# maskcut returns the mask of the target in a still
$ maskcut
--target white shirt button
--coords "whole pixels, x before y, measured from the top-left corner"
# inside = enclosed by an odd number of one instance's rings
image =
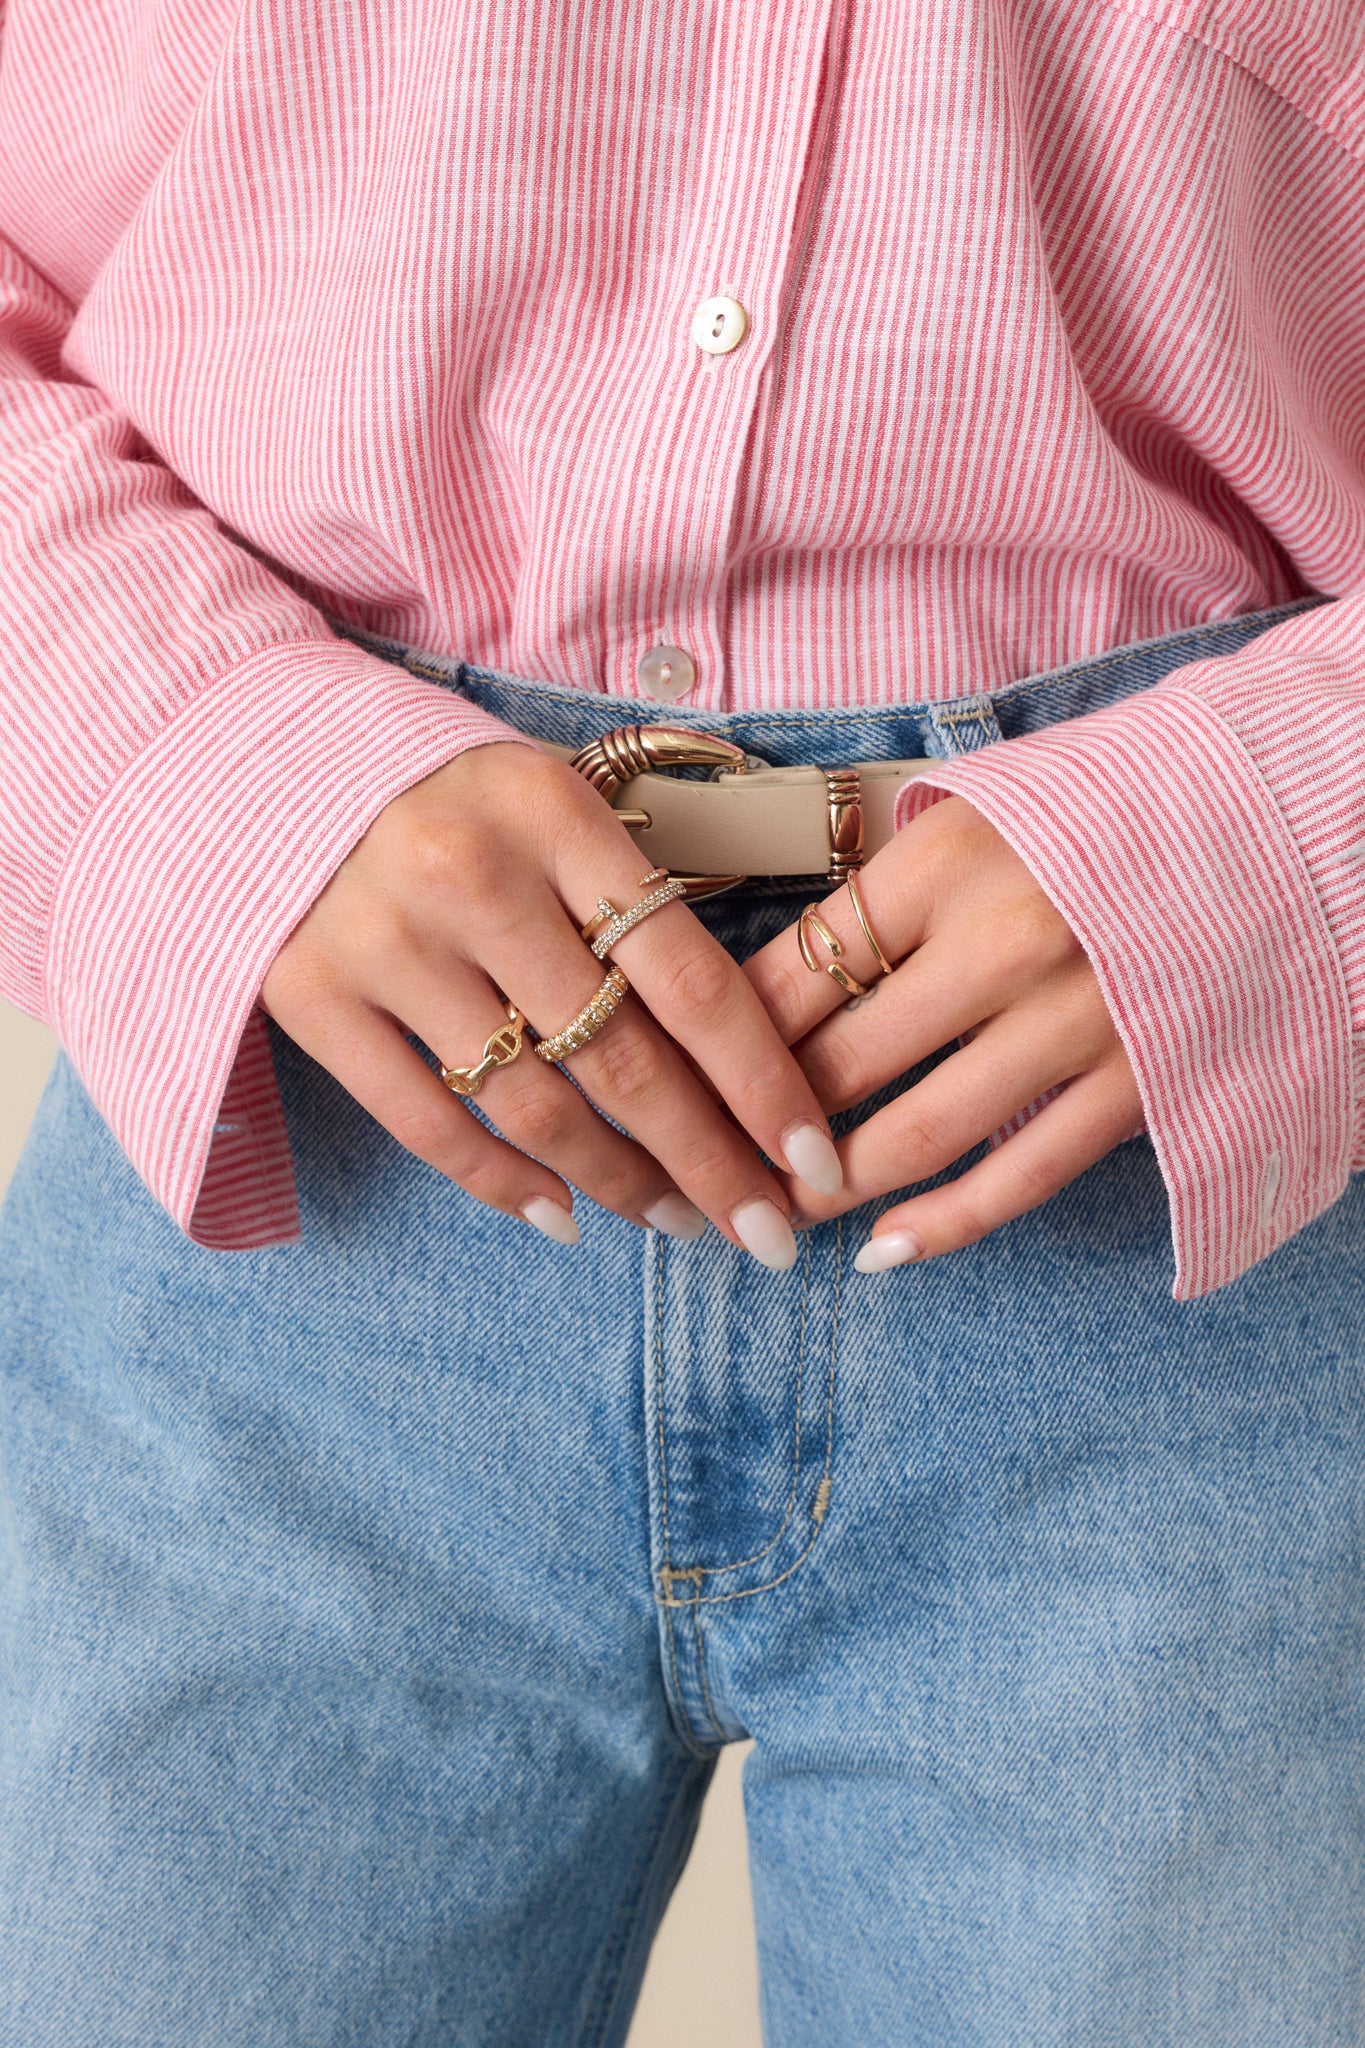
[[[669,701],[679,698],[692,689],[696,681],[696,666],[686,651],[674,646],[663,645],[652,648],[640,657],[637,667],[638,684],[645,695],[656,700]]]
[[[703,302],[695,311],[691,326],[691,335],[697,346],[708,354],[721,355],[731,352],[744,339],[748,326],[748,317],[743,305],[729,297],[714,297]]]

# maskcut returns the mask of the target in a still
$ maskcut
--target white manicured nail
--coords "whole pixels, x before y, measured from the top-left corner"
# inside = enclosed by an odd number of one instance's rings
[[[676,1189],[663,1195],[642,1213],[646,1222],[652,1227],[666,1234],[683,1239],[695,1239],[703,1233],[706,1227],[706,1216]]]
[[[576,1245],[580,1240],[579,1226],[571,1213],[547,1197],[536,1197],[525,1203],[521,1213],[527,1222],[553,1240],[563,1245]]]
[[[788,1271],[797,1260],[797,1242],[786,1217],[774,1203],[760,1198],[744,1204],[731,1213],[729,1220],[742,1244],[759,1263],[773,1271]]]
[[[844,1185],[842,1164],[832,1139],[824,1129],[814,1123],[804,1123],[783,1134],[782,1146],[788,1168],[815,1193],[828,1196],[838,1193]]]
[[[910,1231],[898,1230],[871,1237],[858,1252],[853,1262],[855,1271],[866,1274],[881,1272],[919,1259],[925,1255],[925,1245]]]

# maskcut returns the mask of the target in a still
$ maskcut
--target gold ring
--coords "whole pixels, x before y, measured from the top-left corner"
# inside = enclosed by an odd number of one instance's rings
[[[615,1012],[629,990],[629,983],[619,968],[613,967],[588,1003],[559,1033],[539,1040],[535,1046],[536,1056],[548,1062],[558,1062],[587,1044]]]
[[[686,895],[687,889],[684,880],[670,878],[666,870],[653,869],[636,886],[650,891],[626,911],[619,911],[608,899],[599,899],[595,914],[581,930],[580,937],[591,941],[591,949],[596,959],[603,959],[624,934],[658,910]]]
[[[895,970],[873,931],[862,899],[861,890],[856,873],[850,870],[846,878],[846,886],[856,915],[864,936],[879,965],[882,975],[889,975]]]
[[[811,903],[802,911],[798,924],[798,942],[802,958],[808,969],[818,973],[822,966],[838,986],[855,998],[868,995],[869,988],[854,977],[839,963],[845,949],[842,942],[821,915],[817,905]],[[810,934],[812,930],[831,956],[827,962],[819,961],[813,953]]]
[[[462,1097],[474,1096],[490,1073],[516,1059],[521,1051],[526,1018],[517,1007],[504,997],[503,1006],[509,1021],[487,1039],[480,1059],[473,1066],[448,1068],[440,1065],[440,1078],[447,1087]]]

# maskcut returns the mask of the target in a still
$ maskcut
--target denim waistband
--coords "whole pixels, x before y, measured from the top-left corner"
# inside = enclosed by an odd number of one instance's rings
[[[1327,600],[1313,596],[1122,647],[986,693],[943,701],[831,709],[713,711],[661,704],[516,676],[416,650],[345,627],[338,629],[370,650],[449,687],[519,731],[579,749],[622,723],[663,724],[719,734],[773,765],[812,763],[832,767],[863,760],[953,756],[1096,710],[1150,686],[1190,661],[1233,653],[1266,630]]]

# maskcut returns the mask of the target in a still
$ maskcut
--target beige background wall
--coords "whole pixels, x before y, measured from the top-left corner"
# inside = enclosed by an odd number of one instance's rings
[[[760,2048],[756,1973],[739,1788],[742,1752],[732,1748],[724,1754],[706,1808],[698,1840],[655,1947],[628,2048]],[[0,1003],[0,1191],[11,1173],[51,1062],[52,1040],[44,1029]]]

